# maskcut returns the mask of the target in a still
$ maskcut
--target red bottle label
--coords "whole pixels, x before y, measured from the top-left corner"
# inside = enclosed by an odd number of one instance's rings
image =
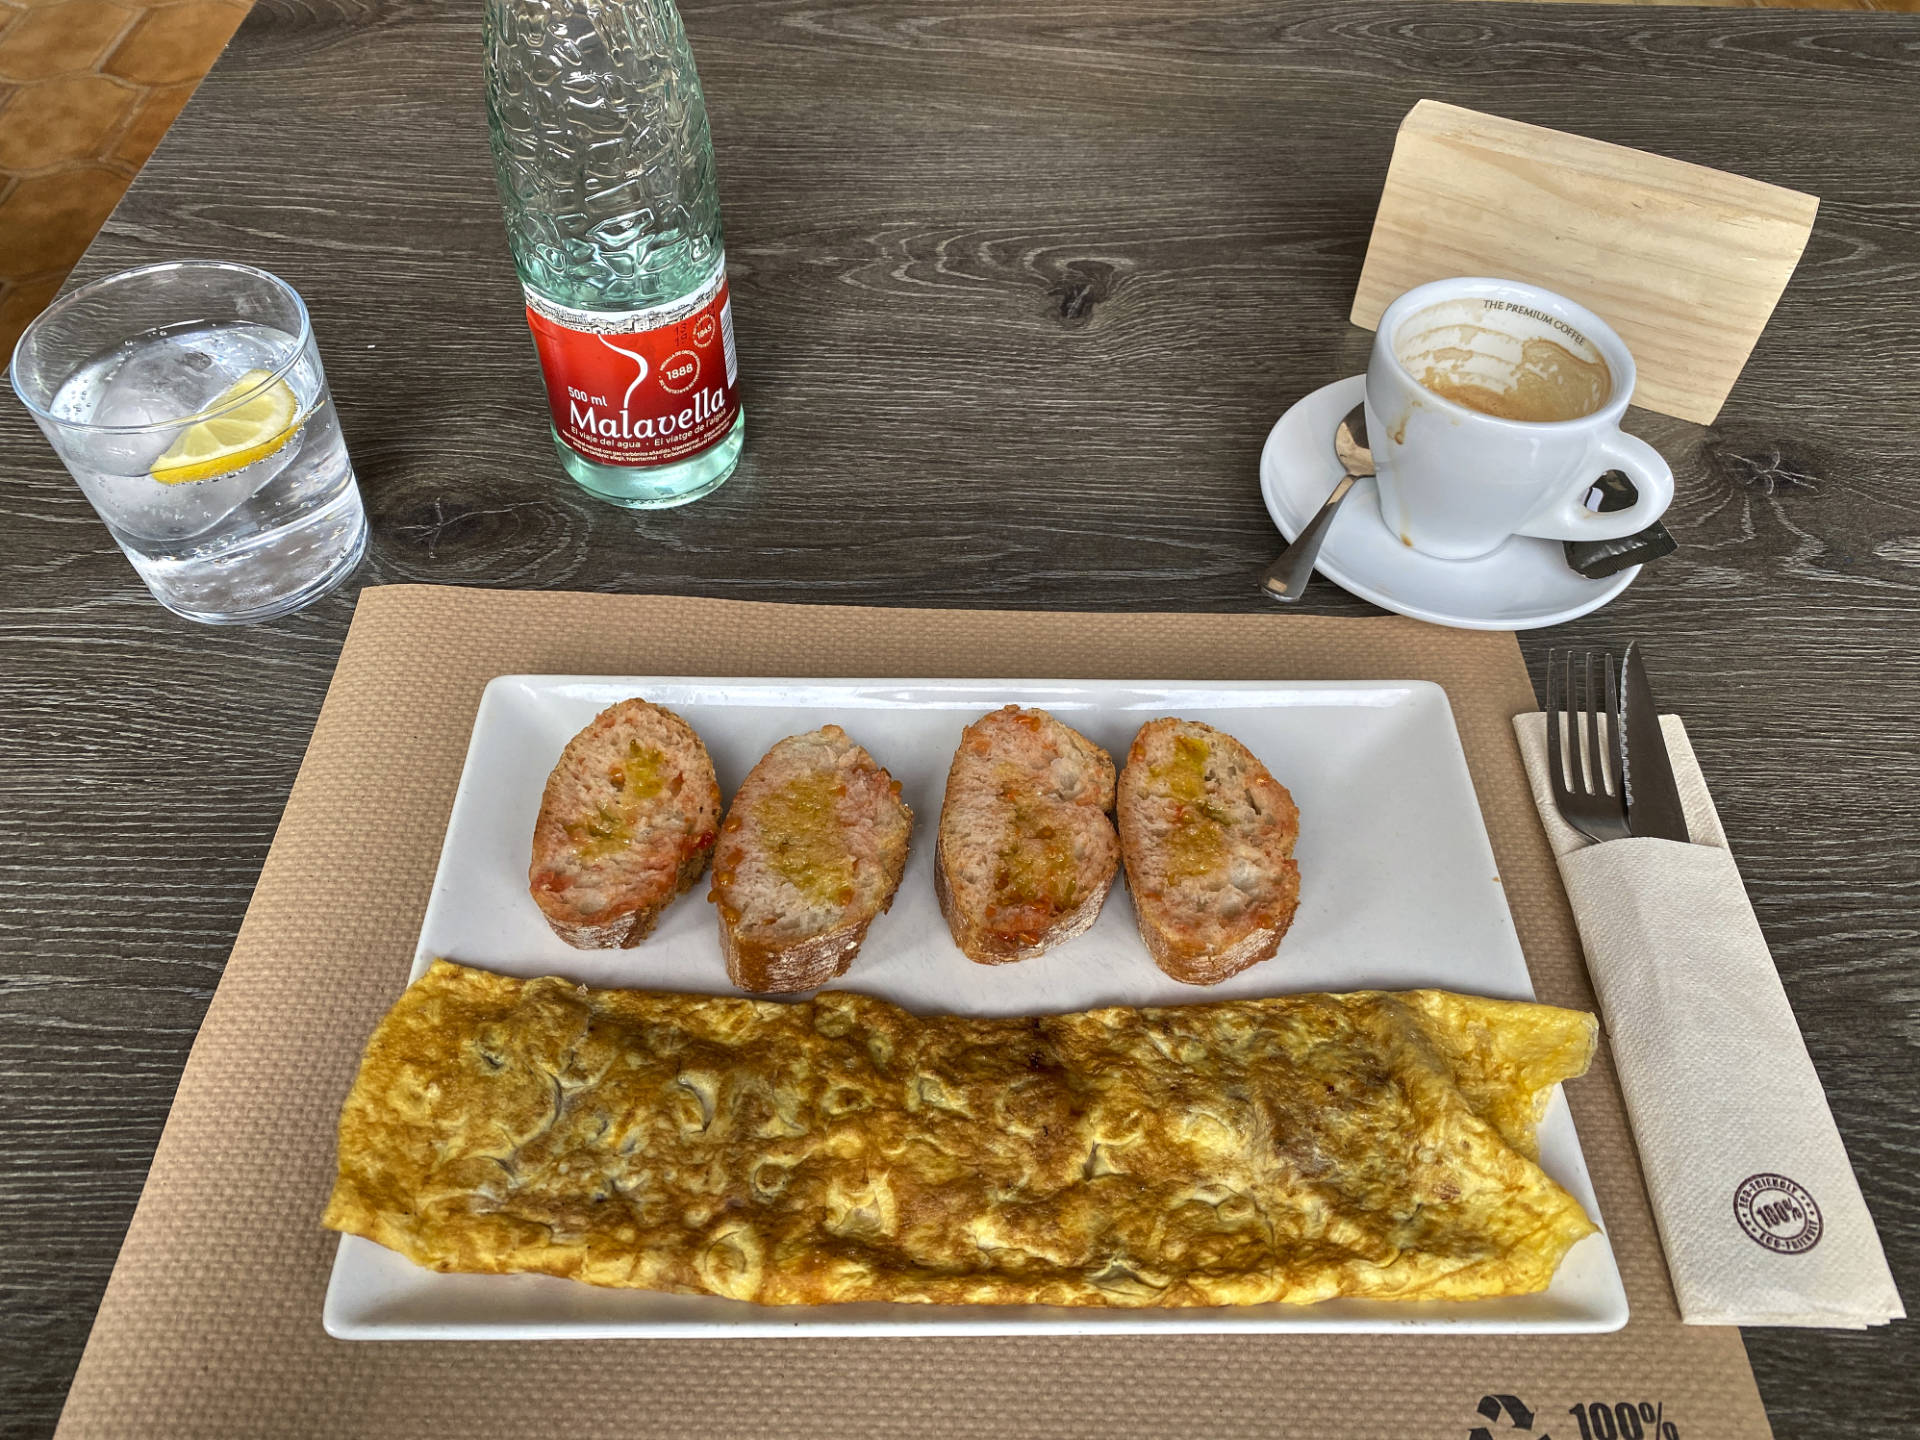
[[[724,263],[698,292],[671,305],[630,312],[575,311],[529,293],[527,317],[544,373],[555,428],[567,445],[588,458],[606,465],[645,467],[682,462],[724,439],[738,414],[737,370]]]

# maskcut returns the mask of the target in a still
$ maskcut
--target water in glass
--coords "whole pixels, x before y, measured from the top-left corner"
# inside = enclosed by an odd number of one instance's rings
[[[10,365],[13,386],[155,598],[183,616],[213,623],[247,623],[292,612],[345,580],[368,544],[366,518],[303,303],[288,285],[264,271],[223,261],[179,261],[149,266],[96,281],[59,299],[26,330]]]
[[[200,618],[248,615],[264,607],[290,608],[307,584],[329,578],[365,539],[365,521],[341,432],[310,346],[280,378],[293,393],[298,428],[271,453],[218,474],[171,484],[154,477],[154,467],[187,427],[181,417],[193,417],[249,375],[277,370],[295,352],[297,337],[265,325],[234,323],[155,331],[132,338],[73,373],[49,406],[56,419],[91,428],[69,432],[63,452],[70,471],[153,593],[172,609]]]

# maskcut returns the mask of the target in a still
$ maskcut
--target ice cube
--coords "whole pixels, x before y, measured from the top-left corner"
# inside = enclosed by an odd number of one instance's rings
[[[78,464],[107,476],[144,476],[187,427],[183,422],[210,406],[252,367],[249,350],[233,345],[231,332],[212,328],[181,335],[149,336],[130,342],[118,358],[109,357],[75,376],[56,401],[55,413],[104,430],[78,433],[64,448]],[[117,432],[113,427],[159,427],[135,433]]]
[[[82,468],[104,477],[146,477],[152,466],[171,445],[180,431],[171,429],[127,432],[69,432],[63,441],[63,451],[70,467],[77,471]]]
[[[105,426],[139,426],[165,424],[191,416],[217,397],[233,382],[215,354],[190,339],[167,337],[143,345],[130,355],[103,380],[91,420],[93,424]]]

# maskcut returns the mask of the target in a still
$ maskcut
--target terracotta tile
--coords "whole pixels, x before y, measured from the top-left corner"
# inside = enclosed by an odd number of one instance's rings
[[[113,151],[114,158],[138,167],[145,162],[197,87],[197,80],[149,91]]]
[[[127,176],[101,166],[85,166],[21,179],[0,203],[0,256],[6,256],[8,267],[25,276],[71,267],[110,213],[128,184]]]
[[[22,13],[0,36],[0,78],[22,81],[35,81],[91,69],[123,30],[134,12],[109,0],[64,0]]]
[[[196,80],[207,72],[246,12],[215,0],[184,0],[146,11],[103,67],[107,72],[146,84],[162,84]]]
[[[59,162],[95,155],[132,107],[140,93],[132,87],[100,75],[88,74],[63,77],[19,87],[0,111],[0,168],[29,172]]]
[[[31,321],[55,297],[67,273],[63,270],[21,281],[9,283],[0,295],[0,357],[9,357],[20,335]]]

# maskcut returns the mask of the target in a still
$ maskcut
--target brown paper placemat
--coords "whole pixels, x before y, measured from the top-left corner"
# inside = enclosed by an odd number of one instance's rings
[[[741,1436],[1283,1436],[1317,1440],[1470,1440],[1476,1432],[1580,1440],[1572,1405],[1656,1406],[1684,1440],[1770,1435],[1737,1331],[1679,1324],[1609,1059],[1568,1089],[1573,1112],[1633,1309],[1628,1329],[1613,1336],[1182,1336],[346,1344],[326,1337],[319,1318],[336,1239],[317,1224],[333,1175],[335,1121],[366,1035],[403,987],[482,686],[497,673],[1053,678],[1429,679],[1447,689],[1540,998],[1592,1009],[1570,916],[1530,799],[1508,719],[1535,704],[1513,636],[1444,630],[1404,619],[923,611],[761,605],[668,598],[397,587],[366,591],[233,953],[198,1038],[62,1417],[61,1436]]]

